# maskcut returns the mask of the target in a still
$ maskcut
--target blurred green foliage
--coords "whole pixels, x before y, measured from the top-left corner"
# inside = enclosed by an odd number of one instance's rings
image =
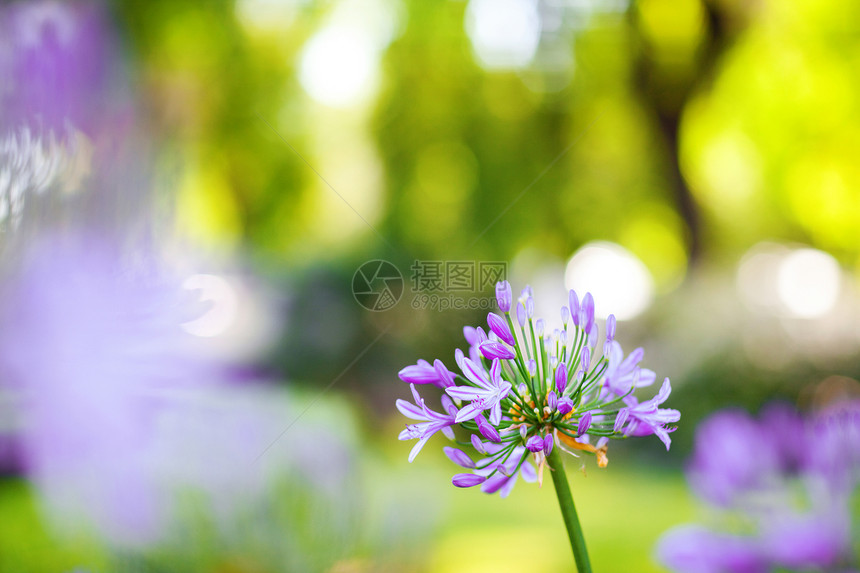
[[[679,293],[698,277],[698,269],[716,267],[727,277],[742,254],[760,240],[795,241],[826,250],[857,274],[860,258],[860,167],[855,157],[860,146],[860,6],[852,0],[641,0],[620,11],[600,12],[597,2],[570,3],[593,8],[586,16],[569,7],[562,17],[571,64],[566,70],[486,70],[476,62],[464,25],[467,1],[368,3],[368,12],[384,10],[394,22],[389,44],[379,53],[379,90],[367,101],[345,109],[329,108],[308,96],[299,79],[302,51],[342,3],[330,1],[276,2],[270,20],[249,20],[232,1],[124,0],[111,4],[127,48],[129,75],[150,131],[158,142],[157,177],[165,197],[177,204],[177,231],[217,253],[240,253],[291,298],[286,330],[268,362],[282,374],[313,384],[332,381],[386,327],[392,330],[349,373],[342,383],[379,437],[365,444],[369,451],[396,438],[389,425],[398,368],[419,358],[449,357],[464,325],[482,322],[481,312],[417,312],[403,305],[381,317],[352,304],[351,274],[365,260],[385,257],[407,270],[413,260],[509,260],[528,247],[564,260],[589,240],[611,240],[637,254],[654,276],[659,296],[655,307],[632,328],[632,342],[661,346],[662,364],[674,364],[684,352],[670,337],[689,332],[672,323]],[[755,407],[775,396],[794,401],[828,372],[860,377],[853,359],[781,369],[763,367],[740,349],[740,331],[731,344],[715,343],[676,388],[672,405],[685,412],[671,459],[655,446],[643,455],[621,450],[638,461],[671,460],[674,471],[614,465],[573,484],[597,568],[609,571],[656,571],[643,563],[658,532],[690,515],[678,466],[689,450],[696,420],[726,403]],[[430,571],[462,571],[461,553],[470,551],[469,571],[499,570],[490,549],[500,543],[522,550],[516,561],[540,570],[570,567],[567,553],[542,553],[542,546],[565,547],[550,492],[521,484],[508,502],[458,490],[446,523],[420,558],[402,565]],[[49,543],[21,482],[0,482],[0,570],[57,571],[81,559],[104,564],[100,551],[85,544],[39,551]],[[402,475],[436,492],[451,471],[435,462]],[[721,322],[720,308],[699,309],[693,302],[699,332]],[[33,548],[27,556],[8,553],[9,543]]]

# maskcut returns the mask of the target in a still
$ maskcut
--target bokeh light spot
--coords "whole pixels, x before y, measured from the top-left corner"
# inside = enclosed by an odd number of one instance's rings
[[[804,248],[795,251],[785,257],[780,264],[777,279],[777,290],[780,300],[793,315],[803,318],[816,318],[825,315],[835,306],[840,292],[841,272],[838,263],[831,255],[815,249]]]
[[[218,336],[229,330],[237,318],[238,298],[236,293],[228,281],[216,275],[206,274],[196,274],[187,278],[183,283],[183,288],[194,291],[201,290],[200,301],[211,303],[211,307],[203,314],[197,318],[182,324],[183,329],[187,332],[198,337],[209,338]]]
[[[532,0],[471,0],[466,10],[466,29],[478,62],[487,69],[518,69],[528,66],[534,57],[540,40],[541,24],[536,2]]]
[[[593,242],[585,245],[575,253],[568,263],[565,272],[565,287],[576,290],[581,296],[586,292],[591,292],[595,300],[595,315],[604,320],[610,313],[615,315],[618,320],[628,320],[637,316],[649,307],[653,299],[654,288],[653,279],[647,268],[636,256],[617,244],[606,242]]]

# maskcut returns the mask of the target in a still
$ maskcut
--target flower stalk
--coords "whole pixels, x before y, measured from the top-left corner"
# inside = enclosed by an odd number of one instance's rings
[[[591,568],[583,533],[579,522],[577,513],[564,468],[564,464],[559,448],[554,448],[546,458],[548,466],[551,471],[554,486],[564,522],[567,530],[578,573],[591,573]]]

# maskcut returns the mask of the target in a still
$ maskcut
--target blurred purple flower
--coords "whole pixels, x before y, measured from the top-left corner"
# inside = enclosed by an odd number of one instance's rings
[[[152,429],[156,410],[165,402],[165,391],[205,384],[218,376],[214,365],[193,356],[181,324],[190,318],[179,291],[158,283],[162,277],[148,276],[135,280],[117,264],[112,252],[99,243],[82,241],[76,244],[54,244],[37,249],[24,263],[21,272],[6,284],[0,315],[0,365],[5,383],[20,397],[22,425],[22,463],[50,505],[61,508],[72,501],[89,507],[100,527],[120,538],[150,538],[158,533],[161,506],[153,502],[159,487],[144,478],[154,460]]]
[[[65,2],[39,0],[11,4],[0,9],[0,64],[0,126],[12,128],[25,124],[39,130],[53,131],[57,136],[64,134],[70,125],[94,135],[93,130],[105,115],[110,72],[118,50],[103,7],[95,2]]]
[[[697,430],[694,456],[688,468],[688,477],[694,490],[704,499],[746,526],[745,535],[732,535],[698,527],[685,527],[666,534],[657,546],[658,559],[674,571],[688,573],[789,570],[796,571],[818,570],[845,571],[858,566],[857,557],[852,551],[852,530],[851,501],[860,486],[860,403],[844,403],[804,420],[791,408],[783,404],[768,404],[758,420],[739,410],[728,410],[715,414],[701,424]]]
[[[751,540],[744,537],[714,532],[698,526],[686,526],[669,531],[663,536],[657,549],[657,559],[671,570],[686,573],[768,573],[770,569],[756,544]]]
[[[98,532],[113,545],[134,547],[158,543],[171,536],[186,507],[178,502],[193,491],[221,525],[233,526],[238,510],[261,500],[271,481],[288,473],[298,475],[314,491],[324,491],[327,498],[341,500],[351,459],[344,437],[351,433],[340,415],[334,424],[311,423],[312,412],[286,437],[266,451],[266,446],[283,431],[285,421],[300,415],[280,394],[233,381],[230,369],[203,350],[201,343],[182,328],[205,309],[193,293],[179,288],[182,281],[155,265],[125,266],[112,248],[92,239],[49,243],[29,253],[18,270],[2,284],[0,311],[0,390],[11,396],[16,419],[21,419],[15,435],[24,474],[35,485],[47,517],[60,528],[79,530],[84,525]]]
[[[700,424],[696,433],[694,454],[688,469],[691,486],[701,497],[713,503],[723,505],[731,503],[739,494],[761,486],[778,466],[776,453],[762,434],[758,425],[746,412],[735,410],[725,410],[712,416]]]

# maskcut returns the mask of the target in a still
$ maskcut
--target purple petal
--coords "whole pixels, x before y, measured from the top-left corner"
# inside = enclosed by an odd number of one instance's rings
[[[557,395],[555,391],[550,391],[547,397],[547,405],[551,411],[556,411],[558,403],[558,399]]]
[[[629,408],[622,408],[618,413],[614,425],[614,432],[619,432],[624,425],[627,420],[629,416],[630,412]]]
[[[449,387],[455,385],[455,379],[453,374],[447,369],[442,361],[437,358],[434,362],[434,369],[437,375],[439,386],[443,388]]]
[[[464,337],[470,346],[474,346],[480,343],[481,341],[476,328],[469,326],[464,326],[463,331]]]
[[[469,469],[474,469],[475,465],[474,461],[469,456],[459,449],[445,446],[442,450],[451,461],[460,466]]]
[[[532,435],[526,442],[526,447],[529,451],[534,452],[538,452],[543,450],[544,446],[544,440],[538,435]]]
[[[482,365],[468,358],[463,358],[463,372],[469,380],[483,388],[490,388],[489,379],[486,371]]]
[[[511,480],[512,482],[515,478],[503,475],[497,474],[486,480],[481,489],[483,493],[492,494],[498,491]]]
[[[398,377],[405,382],[416,384],[432,384],[438,382],[438,376],[435,369],[428,363],[420,360],[418,364],[405,367],[398,373]]]
[[[632,371],[635,366],[644,358],[644,349],[640,347],[637,348],[628,355],[619,366],[619,370],[623,372],[627,372]]]
[[[455,419],[455,423],[461,423],[472,419],[476,417],[476,416],[480,416],[484,409],[475,403],[473,403],[466,406],[459,411]]]
[[[486,358],[491,360],[496,359],[513,359],[516,355],[514,351],[507,346],[501,343],[493,342],[487,342],[481,343],[480,348],[481,352]]]
[[[580,435],[585,434],[588,430],[591,424],[592,420],[592,412],[588,410],[582,417],[579,422],[577,429],[577,434]]]
[[[587,345],[582,348],[580,355],[581,366],[582,372],[587,372],[590,366],[591,353]]]
[[[559,393],[563,393],[566,387],[567,383],[567,370],[566,365],[562,364],[556,369],[555,380],[556,387]]]
[[[479,415],[474,419],[477,424],[480,432],[485,438],[492,442],[497,443],[501,442],[500,436],[496,428],[489,424],[483,416],[484,415]]]
[[[457,487],[464,488],[472,487],[484,483],[488,478],[469,473],[461,473],[454,476],[452,480],[453,485]]]
[[[453,386],[455,387],[446,388],[446,393],[450,396],[457,399],[468,401],[476,400],[486,397],[489,391],[484,389],[467,386]]]
[[[480,453],[487,456],[487,450],[484,446],[483,442],[473,433],[470,438],[472,444],[475,449]]]
[[[492,332],[496,334],[500,339],[511,346],[515,346],[515,340],[506,321],[494,313],[489,313],[487,319],[488,325]]]
[[[550,455],[553,449],[554,443],[554,439],[552,434],[548,434],[544,439],[543,444],[543,450],[546,456]]]
[[[396,402],[396,407],[401,413],[409,418],[417,420],[426,420],[427,418],[422,409],[406,400],[398,399]]]
[[[584,331],[590,334],[592,327],[594,324],[594,301],[590,292],[587,292],[582,301],[582,304],[580,309],[581,315],[580,323]]]
[[[443,394],[440,399],[444,412],[450,416],[455,417],[458,409],[451,400],[447,394]]]
[[[408,459],[409,463],[412,463],[415,458],[429,439],[432,436],[428,435],[419,440],[414,446],[410,452]]]
[[[490,423],[494,426],[498,426],[501,421],[501,414],[502,416],[500,401],[496,401],[490,409],[490,413],[489,417]]]
[[[499,308],[502,312],[509,312],[512,302],[512,292],[510,284],[506,281],[501,281],[496,284],[496,297]]]
[[[572,411],[574,406],[572,400],[568,397],[562,397],[559,401],[558,405],[557,410],[563,417]]]
[[[490,379],[493,384],[497,387],[501,386],[501,364],[499,359],[495,359],[492,363],[490,371]]]
[[[528,462],[526,462],[521,466],[520,473],[524,480],[529,483],[534,483],[537,479],[537,474],[535,468]]]
[[[579,299],[575,291],[571,289],[569,293],[569,303],[571,316],[575,325],[578,326],[580,325],[580,304]]]

